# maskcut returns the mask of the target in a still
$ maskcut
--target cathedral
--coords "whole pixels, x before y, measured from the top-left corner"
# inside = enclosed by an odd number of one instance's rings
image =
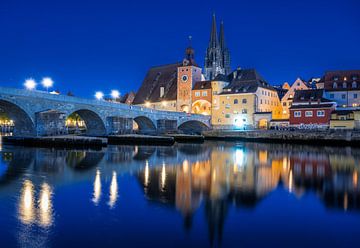
[[[204,75],[207,80],[211,80],[215,79],[217,75],[221,74],[223,75],[227,75],[231,73],[230,58],[230,54],[229,50],[226,45],[225,41],[224,32],[224,25],[221,21],[220,30],[220,36],[218,37],[216,24],[216,20],[215,15],[213,15],[211,32],[209,44],[206,53],[204,69]]]

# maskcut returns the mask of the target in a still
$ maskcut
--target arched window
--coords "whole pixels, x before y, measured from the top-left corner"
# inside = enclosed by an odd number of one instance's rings
[[[355,80],[352,84],[352,88],[357,88],[357,82]]]
[[[337,87],[337,83],[335,81],[333,84],[333,88],[336,89]]]
[[[238,99],[234,99],[234,104],[238,104]]]
[[[343,88],[347,88],[347,83],[345,81],[343,84]]]

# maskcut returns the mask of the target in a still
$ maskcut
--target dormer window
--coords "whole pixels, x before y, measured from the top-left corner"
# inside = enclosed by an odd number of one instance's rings
[[[337,83],[335,81],[333,84],[333,88],[336,89],[337,87]]]
[[[343,88],[347,88],[347,83],[345,81],[343,84]]]
[[[358,78],[355,74],[353,77],[352,75],[352,80],[354,80],[354,81],[358,79]]]
[[[336,76],[333,78],[334,81],[338,81],[339,78]]]
[[[160,98],[162,98],[163,97],[165,92],[164,93],[165,88],[164,87],[160,87]]]
[[[357,82],[355,80],[352,84],[352,88],[357,88]]]

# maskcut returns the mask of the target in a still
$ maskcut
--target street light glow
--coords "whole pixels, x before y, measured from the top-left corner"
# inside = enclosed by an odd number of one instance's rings
[[[145,102],[145,105],[148,109],[150,106],[150,102]]]
[[[120,92],[117,90],[112,90],[111,93],[111,97],[114,99],[118,99],[120,96]]]
[[[99,91],[95,93],[95,97],[98,101],[99,100],[103,99],[104,95],[101,91]]]
[[[30,78],[26,80],[25,79],[24,87],[25,85],[26,89],[31,90],[35,89],[35,88],[37,84],[34,79]]]
[[[43,86],[44,87],[48,90],[48,88],[52,87],[54,83],[52,79],[50,77],[46,77],[44,78],[43,78],[41,83]]]

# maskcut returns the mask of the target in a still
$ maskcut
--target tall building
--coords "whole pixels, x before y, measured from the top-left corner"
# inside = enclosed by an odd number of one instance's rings
[[[211,32],[210,37],[209,45],[206,52],[204,73],[206,80],[213,80],[216,76],[220,74],[227,75],[231,72],[231,67],[230,65],[231,61],[229,49],[227,47],[225,42],[224,31],[224,25],[222,21],[220,28],[220,37],[218,37],[216,24],[216,20],[215,15],[213,15]]]

